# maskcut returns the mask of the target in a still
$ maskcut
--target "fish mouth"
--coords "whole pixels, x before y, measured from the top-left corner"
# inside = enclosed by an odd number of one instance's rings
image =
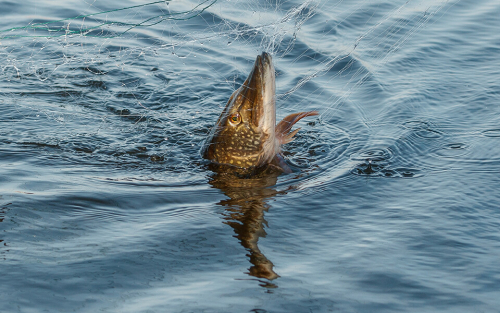
[[[252,106],[246,109],[251,111],[251,117],[249,120],[253,125],[269,136],[274,137],[274,131],[276,124],[275,90],[275,70],[272,61],[272,56],[264,51],[261,55],[258,55],[255,62],[252,70],[246,80],[240,88],[240,93]]]

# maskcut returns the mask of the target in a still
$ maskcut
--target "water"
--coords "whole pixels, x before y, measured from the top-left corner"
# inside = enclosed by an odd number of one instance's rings
[[[500,118],[500,3],[493,1],[363,1],[297,2],[262,1],[174,2],[142,6],[136,2],[3,2],[0,39],[0,263],[0,311],[8,312],[497,312],[500,286],[500,211],[499,206]],[[231,182],[213,173],[198,151],[234,88],[243,82],[257,54],[264,50],[272,53],[277,71],[278,119],[298,111],[319,110],[322,115],[301,121],[298,138],[284,149],[294,174]],[[139,5],[130,9],[79,17]]]

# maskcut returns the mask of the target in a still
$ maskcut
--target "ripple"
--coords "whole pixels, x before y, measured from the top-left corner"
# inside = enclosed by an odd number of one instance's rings
[[[463,143],[451,143],[443,146],[434,151],[433,154],[441,158],[453,158],[465,155],[469,152],[469,146]]]
[[[382,177],[393,178],[410,178],[419,177],[423,175],[421,170],[414,168],[405,168],[405,167],[393,169],[387,168],[379,164],[374,164],[370,162],[367,162],[363,164],[358,164],[351,172],[352,174],[362,176]]]
[[[347,156],[347,152],[352,142],[348,133],[341,129],[330,124],[316,123],[313,126],[310,122],[307,127],[312,127],[312,131],[304,132],[293,142],[285,147],[288,150],[283,153],[288,157],[287,161],[294,169],[298,175],[282,175],[277,186],[280,188],[288,188],[292,184],[299,189],[323,184],[327,182],[331,182],[334,178],[345,175],[349,160]]]
[[[424,121],[405,121],[407,122],[403,122],[402,125],[405,128],[415,130],[428,129],[430,128],[430,124],[428,122]]]
[[[380,164],[371,162],[371,160],[367,160],[367,162],[360,164],[356,165],[356,167],[352,169],[351,173],[357,175],[377,175],[381,173],[381,172],[385,167],[386,166]]]
[[[369,160],[370,162],[374,162],[387,161],[391,159],[393,155],[391,150],[387,148],[385,149],[380,148],[376,148],[370,150],[358,152],[358,153],[351,154],[350,159],[356,161],[362,161]]]
[[[482,135],[488,137],[492,137],[497,138],[495,137],[500,137],[500,129],[489,129],[491,130],[486,130],[482,132]]]
[[[437,139],[442,137],[442,133],[434,128],[429,122],[425,121],[406,121],[401,124],[404,128],[409,129],[414,131],[415,135],[421,138],[428,139]]]
[[[389,160],[393,158],[393,154],[391,150],[387,148],[374,148],[368,150],[357,152],[350,155],[350,160],[355,161],[358,163],[351,171],[352,174],[357,175],[373,175],[378,176],[387,166],[388,168]]]
[[[415,132],[416,136],[426,139],[437,139],[442,137],[442,134],[438,131],[431,129],[422,129],[424,130],[419,130]]]
[[[419,177],[423,175],[421,170],[414,168],[398,168],[393,171],[398,175],[394,175],[397,177],[408,178],[416,177]]]

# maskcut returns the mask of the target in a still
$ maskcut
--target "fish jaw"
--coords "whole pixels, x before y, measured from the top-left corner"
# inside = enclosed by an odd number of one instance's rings
[[[275,75],[275,70],[273,65],[271,56],[264,51],[261,56],[258,56],[254,68],[258,67],[260,71],[261,84],[257,85],[258,92],[261,98],[254,102],[254,110],[258,112],[256,116],[256,126],[264,135],[262,139],[262,148],[261,155],[258,166],[259,166],[269,163],[279,151],[279,143],[277,140],[275,132],[276,122],[276,98]]]

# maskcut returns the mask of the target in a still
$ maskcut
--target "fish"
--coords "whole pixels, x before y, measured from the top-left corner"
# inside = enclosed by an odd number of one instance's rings
[[[271,55],[265,52],[258,55],[251,71],[244,83],[231,95],[225,107],[207,138],[201,152],[203,157],[215,164],[236,169],[235,174],[250,176],[267,168],[271,167],[290,174],[292,171],[283,158],[281,146],[292,141],[300,128],[291,131],[294,124],[305,117],[319,115],[318,111],[301,112],[288,115],[276,125],[276,94],[275,71]]]

